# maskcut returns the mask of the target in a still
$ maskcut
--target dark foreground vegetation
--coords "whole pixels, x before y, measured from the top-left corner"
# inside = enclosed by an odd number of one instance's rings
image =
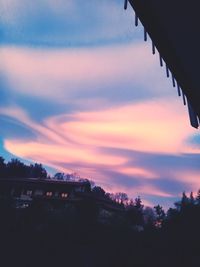
[[[184,192],[180,201],[176,202],[174,208],[170,208],[166,213],[159,204],[153,208],[143,206],[140,197],[130,201],[124,193],[119,193],[114,195],[108,194],[100,187],[94,186],[91,192],[93,196],[104,198],[113,202],[113,206],[117,208],[112,210],[106,209],[95,201],[95,197],[91,200],[86,199],[76,204],[68,202],[58,203],[53,204],[47,201],[41,200],[33,200],[29,206],[25,208],[17,208],[15,204],[15,200],[11,198],[0,198],[0,266],[51,266],[82,267],[144,267],[148,266],[160,267],[183,266],[200,266],[200,191],[195,198],[192,193],[188,197]]]

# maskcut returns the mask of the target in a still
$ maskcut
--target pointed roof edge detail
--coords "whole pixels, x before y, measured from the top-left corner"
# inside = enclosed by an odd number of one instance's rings
[[[155,6],[159,0],[125,0],[124,5],[124,9],[127,9],[128,1],[132,7],[135,12],[135,26],[138,26],[139,22],[140,21],[144,28],[144,41],[147,41],[148,35],[152,41],[152,53],[155,54],[157,49],[159,54],[160,66],[163,67],[163,62],[165,62],[166,68],[166,74],[169,79],[171,72],[172,79],[172,83],[173,87],[177,87],[178,95],[183,97],[183,101],[184,105],[188,105],[188,109],[191,127],[198,128],[200,125],[200,91],[191,93],[189,88],[194,87],[192,91],[197,91],[198,86],[192,86],[196,83],[192,83],[192,80],[187,77],[187,73],[180,63],[184,63],[184,59],[180,60],[176,54],[176,49],[173,49],[174,42],[170,42],[170,36],[166,36],[170,29],[170,24],[169,29],[166,27],[161,27],[167,23],[160,23],[162,19],[162,16],[155,14],[160,11],[159,8],[155,10]],[[170,16],[176,15],[174,20],[179,20],[179,14],[171,12]],[[173,0],[179,4],[181,0]],[[163,16],[163,21],[165,19]],[[161,13],[166,11],[162,11]],[[177,44],[178,47],[178,41]],[[199,86],[200,89],[200,83]]]

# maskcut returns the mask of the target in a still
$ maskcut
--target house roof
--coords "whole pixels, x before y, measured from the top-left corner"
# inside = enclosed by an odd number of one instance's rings
[[[47,185],[56,186],[73,186],[86,186],[90,185],[89,181],[63,181],[52,179],[48,179],[30,178],[1,178],[0,180],[0,184],[3,183],[23,184],[38,185],[49,186]]]

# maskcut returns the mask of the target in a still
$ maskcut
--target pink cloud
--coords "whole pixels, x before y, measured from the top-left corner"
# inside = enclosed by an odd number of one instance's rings
[[[146,86],[147,90],[156,91],[160,90],[160,86],[162,77],[157,61],[150,53],[149,49],[142,43],[133,44],[100,48],[83,48],[61,49],[57,50],[53,49],[46,50],[26,48],[5,47],[1,47],[1,65],[0,70],[5,76],[12,90],[28,95],[42,97],[46,99],[52,99],[55,101],[65,102],[70,101],[70,97],[75,93],[85,92],[89,91],[93,92],[103,86],[110,87],[124,81],[128,82],[134,86]],[[167,93],[167,82],[162,82],[162,91]],[[154,78],[154,86],[150,85]],[[142,77],[146,77],[145,81]]]
[[[147,101],[142,103],[130,103],[113,106],[104,99],[95,98],[93,103],[89,103],[91,110],[86,112],[77,112],[50,117],[39,123],[31,119],[25,111],[16,106],[4,108],[0,108],[0,114],[14,118],[19,123],[26,127],[35,134],[36,139],[27,141],[20,139],[6,139],[4,145],[7,150],[17,156],[46,164],[64,172],[78,171],[82,177],[90,177],[107,189],[112,188],[112,191],[125,191],[132,195],[141,194],[162,197],[172,197],[172,195],[154,186],[153,181],[160,178],[160,172],[156,169],[151,170],[149,166],[142,166],[133,160],[131,164],[129,156],[111,153],[111,148],[124,150],[166,154],[200,153],[200,149],[191,145],[186,141],[197,131],[188,126],[188,115],[181,102],[175,98],[164,95],[163,99]],[[149,57],[149,50],[145,50],[142,44],[106,48],[80,49],[64,49],[60,51],[54,50],[45,51],[32,49],[4,47],[1,52],[4,67],[0,69],[7,77],[12,89],[21,93],[53,100],[59,103],[66,102],[72,102],[71,94],[77,91],[77,93],[95,90],[95,85],[101,86],[122,81],[133,82],[146,85],[148,90],[160,90],[160,78],[156,78],[153,85],[148,85],[157,74],[158,68],[154,58]],[[138,181],[148,181],[146,185],[134,186],[135,188],[121,187],[112,176],[112,187],[108,186],[111,180],[102,170],[108,171],[113,170],[120,175],[132,178],[138,177]],[[188,179],[179,173],[181,183]],[[198,186],[196,173],[193,182],[193,186]],[[82,104],[80,99],[76,100],[76,105]],[[163,93],[170,88],[162,87]]]
[[[178,105],[175,100],[169,98],[164,100],[147,102],[135,104],[131,104],[98,111],[83,112],[70,115],[62,115],[55,118],[51,118],[45,123],[49,128],[54,129],[61,134],[67,132],[67,137],[71,140],[82,144],[102,147],[106,146],[111,148],[115,147],[125,149],[129,149],[148,152],[175,153],[192,152],[193,147],[188,145],[186,141],[188,137],[194,134],[195,130],[189,127],[188,128],[187,113],[177,112],[177,110],[182,108],[181,103]],[[173,129],[173,134],[170,134],[170,129]]]
[[[138,167],[133,167],[129,166],[127,167],[123,167],[115,168],[115,172],[116,171],[119,173],[127,175],[131,177],[131,176],[136,177],[138,177],[138,179],[142,178],[149,179],[154,179],[158,178],[157,174],[149,170],[147,170],[143,167],[144,168]]]
[[[118,192],[126,192],[129,196],[133,196],[135,197],[139,196],[143,199],[145,200],[146,196],[153,196],[165,198],[169,198],[173,197],[173,195],[169,193],[167,193],[152,185],[142,185],[138,186],[130,187],[119,185],[113,184],[115,185],[110,186],[106,184],[105,183],[104,187],[107,191]],[[146,200],[149,204],[152,203]],[[152,206],[154,205],[150,205]]]
[[[17,156],[35,161],[39,161],[45,164],[53,167],[65,172],[72,171],[78,171],[82,177],[90,177],[98,183],[109,189],[110,177],[101,171],[106,171],[113,170],[120,175],[128,177],[138,177],[138,181],[142,181],[142,185],[129,188],[124,186],[125,191],[131,194],[135,194],[152,195],[162,197],[172,197],[172,195],[155,187],[151,181],[160,178],[160,173],[145,166],[140,165],[132,159],[132,163],[130,165],[128,156],[110,153],[109,149],[116,148],[124,150],[168,154],[175,154],[191,152],[193,146],[189,146],[186,141],[196,130],[187,126],[186,114],[177,113],[177,104],[170,99],[167,99],[171,101],[161,100],[156,102],[152,101],[138,104],[132,104],[96,111],[84,112],[80,112],[69,115],[65,114],[48,118],[41,124],[34,122],[24,111],[19,108],[1,108],[0,113],[14,118],[34,132],[37,137],[36,140],[24,141],[25,140],[6,139],[4,143],[6,149]],[[112,191],[123,189],[118,184],[112,176]],[[180,182],[188,181],[186,177],[180,173],[177,176]],[[197,186],[197,176],[195,173],[193,184]],[[150,181],[146,185],[143,181]]]
[[[39,123],[30,118],[26,112],[17,106],[0,108],[0,114],[8,116],[34,133],[36,138],[32,140],[15,139],[8,138],[4,140],[4,145],[7,150],[16,156],[40,162],[64,172],[78,171],[81,176],[91,178],[111,192],[124,191],[130,195],[153,196],[171,198],[173,195],[153,185],[153,181],[160,179],[161,175],[157,169],[142,165],[132,158],[130,164],[130,158],[127,154],[111,153],[112,149],[176,155],[184,153],[200,153],[200,149],[191,145],[187,141],[196,131],[189,127],[187,111],[183,107],[181,101],[175,98],[175,94],[168,80],[163,79],[164,75],[159,67],[158,58],[150,55],[150,50],[143,42],[139,43],[114,46],[86,48],[42,49],[20,47],[1,47],[1,61],[0,72],[5,78],[9,88],[12,92],[39,98],[45,100],[50,100],[58,104],[68,103],[86,108],[90,107],[90,111],[84,112],[77,112],[50,117]],[[162,99],[143,102],[135,104],[131,102],[124,104],[118,103],[116,107],[104,97],[98,96],[98,91],[117,87],[122,82],[129,85],[132,90],[139,91],[141,87],[145,87],[147,93],[151,93],[155,96],[163,94]],[[3,17],[4,23],[11,23],[20,22],[19,10],[27,5],[26,1],[3,0],[4,9],[2,14],[7,11],[7,15]],[[198,173],[192,171],[185,173],[172,170],[170,174],[175,180],[187,184],[189,188],[196,188],[200,186]],[[62,8],[64,0],[50,0],[46,6],[57,15],[66,14],[66,8],[76,13],[75,19],[79,19],[74,1],[65,1],[65,9]],[[115,177],[108,177],[109,170],[113,171],[120,176],[133,181],[137,177],[139,185],[129,186],[120,184]],[[124,33],[124,27],[113,32],[113,27],[109,28],[103,27],[103,33],[100,29],[97,34],[98,38],[105,35],[105,30],[108,36]],[[110,10],[104,0],[99,14],[104,14],[105,22],[110,18]],[[88,93],[94,93],[94,99],[83,102],[80,95],[84,96]],[[37,13],[34,2],[29,2],[27,11]],[[119,18],[118,9],[113,5],[112,14]],[[27,16],[23,9],[23,15]]]
[[[200,189],[200,173],[198,171],[192,170],[186,170],[184,171],[174,171],[173,174],[174,179],[178,181],[184,182],[186,185],[185,191],[188,191],[189,194],[191,190],[192,191],[195,193]],[[180,194],[182,193],[181,191]]]

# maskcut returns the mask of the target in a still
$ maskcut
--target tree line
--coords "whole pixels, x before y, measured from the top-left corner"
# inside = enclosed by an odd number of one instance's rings
[[[176,219],[189,211],[192,212],[192,211],[200,209],[200,189],[197,193],[195,198],[192,191],[188,197],[184,191],[180,200],[174,203],[174,208],[170,207],[166,213],[161,205],[157,205],[153,207],[145,207],[142,203],[140,196],[136,197],[134,200],[129,198],[127,194],[123,192],[109,193],[105,191],[102,187],[95,185],[94,181],[89,180],[80,178],[80,176],[75,173],[67,173],[67,174],[59,172],[55,173],[52,177],[48,175],[46,170],[41,163],[26,164],[20,161],[19,159],[13,158],[6,163],[4,158],[0,156],[0,178],[28,178],[49,179],[64,180],[68,181],[72,180],[85,181],[89,181],[91,185],[91,194],[95,197],[103,199],[103,200],[112,202],[112,204],[116,204],[123,208],[125,212],[125,217],[134,225],[145,227],[146,225],[151,226],[157,227],[161,227],[168,222]]]
[[[4,158],[2,157],[0,157],[0,178],[37,178],[44,179],[48,177],[47,172],[43,166],[39,163],[30,164],[28,165],[22,162],[18,159],[14,158],[9,161],[6,163]]]
[[[29,266],[58,266],[83,267],[152,267],[199,266],[200,258],[199,250],[200,230],[200,189],[196,195],[183,192],[180,200],[176,201],[166,212],[160,204],[153,207],[145,207],[140,196],[130,200],[125,193],[119,192],[112,194],[91,182],[91,194],[94,198],[87,199],[75,205],[69,202],[52,205],[48,202],[35,199],[28,208],[19,209],[14,206],[12,199],[0,199],[0,245],[1,261],[6,260],[5,266],[22,266],[22,262]],[[41,164],[34,164],[26,165],[17,160],[12,160],[7,163],[1,158],[0,169],[0,177],[16,177],[15,169],[19,177],[23,173],[25,178],[34,177],[38,178],[44,173],[43,179],[49,177]],[[98,205],[95,199],[104,199],[107,204],[111,203],[121,208],[108,212]],[[69,175],[67,179],[73,179]],[[41,171],[36,172],[37,168]]]

